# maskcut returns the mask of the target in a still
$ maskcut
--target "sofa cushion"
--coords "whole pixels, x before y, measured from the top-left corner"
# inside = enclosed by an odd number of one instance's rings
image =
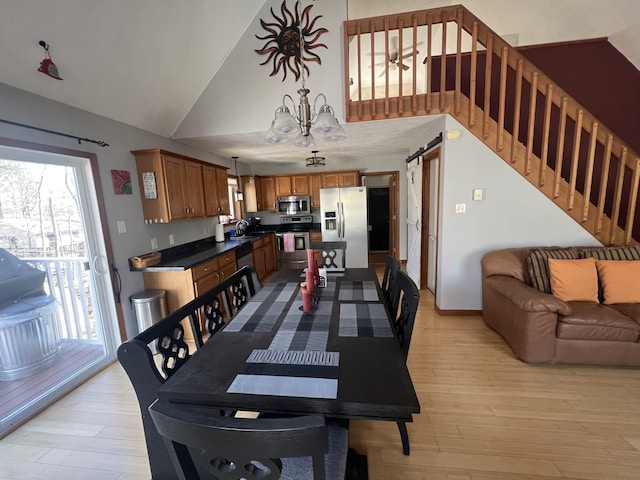
[[[573,248],[543,247],[541,248],[534,248],[530,250],[527,259],[527,268],[531,286],[545,293],[551,293],[550,276],[548,266],[548,258],[563,259],[579,259],[579,251]]]
[[[618,341],[636,342],[640,336],[640,324],[617,310],[608,306],[591,302],[570,302],[572,313],[564,316],[559,316],[556,333],[558,338],[567,339],[595,340]]]
[[[633,246],[609,247],[586,247],[580,248],[580,252],[581,258],[594,257],[592,258],[603,260],[640,260],[640,245],[631,245]]]
[[[550,274],[550,282],[553,295],[565,301],[584,301],[599,302],[598,297],[598,276],[594,259],[592,258],[564,260],[549,258],[548,263]]]
[[[607,305],[611,308],[614,309],[623,314],[634,320],[634,321],[640,325],[640,303],[620,303],[616,304]]]
[[[605,304],[626,303],[640,303],[640,261],[634,260],[596,260],[597,271],[602,285],[604,301]]]

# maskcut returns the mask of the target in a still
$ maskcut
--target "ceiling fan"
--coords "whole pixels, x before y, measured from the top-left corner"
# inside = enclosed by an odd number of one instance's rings
[[[385,55],[385,60],[375,63],[374,67],[380,67],[384,66],[385,68],[378,76],[382,77],[386,71],[394,71],[398,69],[398,67],[405,71],[410,69],[410,66],[402,61],[419,54],[419,51],[412,46],[404,47],[402,56],[400,53],[397,45],[398,41],[397,37],[391,37],[391,44],[388,53],[375,53],[375,55]],[[407,51],[407,53],[403,52]]]

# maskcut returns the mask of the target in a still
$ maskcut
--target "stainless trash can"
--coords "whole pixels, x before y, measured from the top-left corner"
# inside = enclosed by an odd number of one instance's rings
[[[135,312],[137,321],[138,333],[142,332],[166,316],[167,316],[166,291],[157,289],[155,290],[148,290],[135,294],[130,297],[130,302]],[[155,344],[151,349],[154,354],[156,353]]]

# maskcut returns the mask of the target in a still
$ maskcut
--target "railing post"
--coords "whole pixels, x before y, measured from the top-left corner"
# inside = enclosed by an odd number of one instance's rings
[[[597,219],[595,229],[595,233],[600,233],[602,229],[604,214],[605,200],[606,200],[610,166],[613,140],[613,136],[610,134],[607,136],[603,161],[603,166],[602,170],[603,174],[601,178],[598,205]]]
[[[582,128],[583,117],[584,113],[582,109],[579,109],[577,113],[577,119],[575,123],[574,141],[571,167],[569,199],[568,198],[567,210],[572,210],[574,206],[576,188],[577,174]]]
[[[541,157],[539,180],[538,183],[540,187],[544,186],[545,182],[546,173],[548,157],[549,138],[550,132],[550,123],[553,95],[554,85],[548,82],[546,92],[546,96],[543,131],[543,137]]]
[[[635,164],[633,169],[630,192],[627,214],[624,243],[627,244],[631,243],[634,224],[636,205],[637,203],[638,191],[640,180],[640,159],[636,159]]]

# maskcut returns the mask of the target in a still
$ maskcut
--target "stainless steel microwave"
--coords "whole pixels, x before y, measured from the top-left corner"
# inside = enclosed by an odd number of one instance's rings
[[[310,197],[308,196],[285,196],[277,197],[277,212],[281,215],[311,215],[311,210]]]

